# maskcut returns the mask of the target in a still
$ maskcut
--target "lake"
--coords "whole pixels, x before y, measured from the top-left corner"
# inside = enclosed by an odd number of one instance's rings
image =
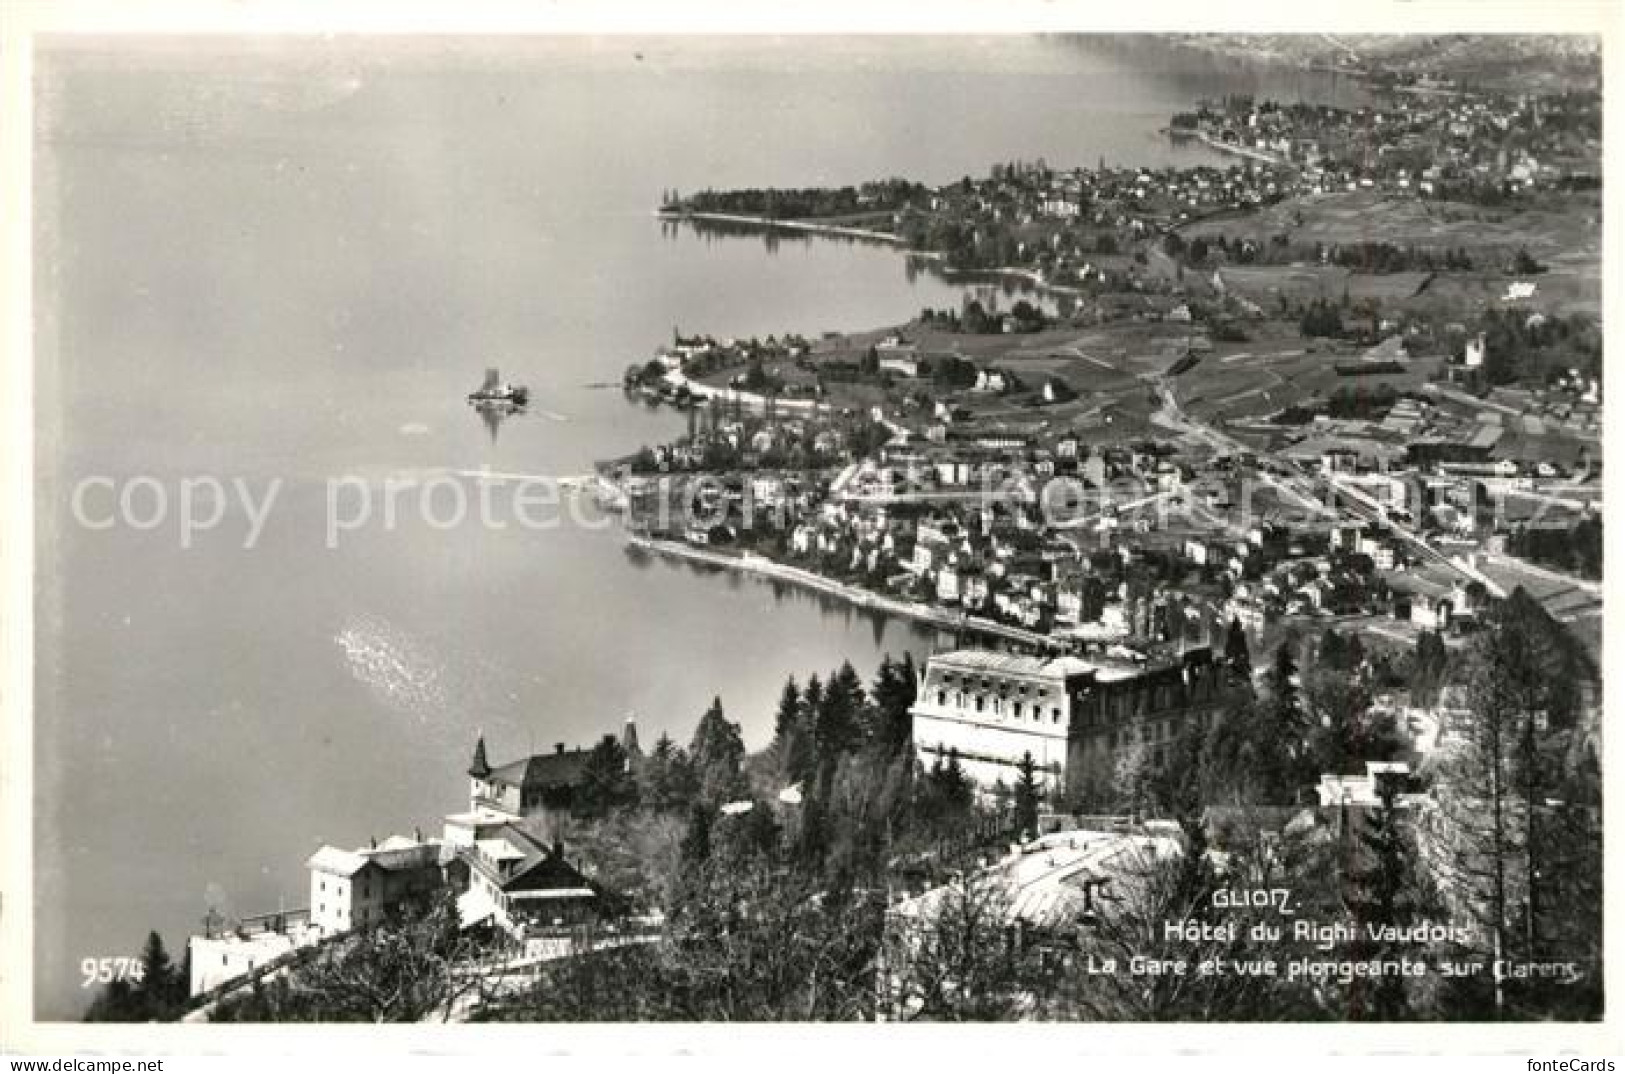
[[[767,744],[781,682],[851,660],[868,679],[883,652],[928,654],[935,634],[756,581],[628,556],[614,531],[445,525],[415,509],[328,540],[330,485],[377,508],[386,480],[432,482],[460,470],[567,475],[682,431],[682,416],[630,404],[609,384],[679,329],[728,337],[878,327],[960,299],[960,291],[883,248],[858,244],[709,238],[660,226],[651,213],[665,189],[846,183],[898,174],[941,183],[1006,160],[1163,165],[1219,160],[1156,131],[1197,96],[1236,92],[1347,103],[1359,90],[1324,74],[1250,69],[1132,38],[597,39],[483,41],[79,41],[37,57],[36,225],[38,540],[34,822],[37,1016],[74,1019],[84,1008],[80,960],[135,952],[154,927],[178,957],[209,906],[243,915],[304,906],[310,852],[438,824],[467,801],[464,767],[480,732],[497,764],[560,742],[585,745],[635,715],[645,745],[663,731],[684,742],[715,694],[755,749]],[[530,385],[537,406],[491,434],[462,400],[488,365]],[[262,525],[228,499],[217,527],[182,540],[175,515],[184,488],[198,505],[210,479],[264,507]],[[123,493],[140,522],[97,528]]]

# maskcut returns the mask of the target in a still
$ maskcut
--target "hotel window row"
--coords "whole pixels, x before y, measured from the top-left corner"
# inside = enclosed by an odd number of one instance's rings
[[[978,677],[967,674],[961,676],[951,672],[945,672],[942,680],[949,685],[960,685],[967,689],[979,688],[984,691],[997,688],[1001,693],[1007,693],[1013,688],[1009,682],[1001,682],[985,677]],[[1013,687],[1018,695],[1025,696],[1031,691],[1040,699],[1049,697],[1048,687],[1030,687],[1025,683],[1018,683]]]
[[[1022,719],[1029,710],[1032,721],[1040,724],[1043,720],[1043,706],[1035,700],[1030,709],[1020,700],[1009,702],[1007,711],[1006,699],[1002,696],[989,699],[984,694],[976,694],[970,698],[970,705],[976,713],[982,713],[991,709],[993,715]],[[967,694],[957,690],[951,693],[941,688],[937,692],[937,707],[952,707],[960,709],[967,707]],[[1051,723],[1060,724],[1062,717],[1062,709],[1056,705],[1050,709]],[[1047,692],[1040,691],[1041,695]]]

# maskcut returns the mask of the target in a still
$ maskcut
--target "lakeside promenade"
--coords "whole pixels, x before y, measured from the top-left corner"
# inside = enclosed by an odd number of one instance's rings
[[[906,244],[901,237],[891,233],[839,225],[793,220],[782,220],[753,215],[659,209],[655,214],[662,220],[711,222],[839,236],[900,246]]]
[[[1216,139],[1204,131],[1192,131],[1191,133],[1195,138],[1216,151],[1236,155],[1273,166],[1287,166],[1291,163],[1275,154],[1258,149]]]
[[[686,389],[692,398],[703,400],[715,399],[724,404],[737,405],[755,411],[773,410],[807,414],[820,413],[833,413],[834,408],[827,404],[812,400],[772,397],[727,387],[714,387],[689,377],[678,369],[672,369],[663,374],[662,379],[672,390]]]
[[[639,534],[627,534],[627,545],[642,550],[778,580],[833,596],[859,607],[907,618],[951,631],[975,633],[1032,647],[1060,650],[1066,647],[1064,642],[1053,637],[965,613],[956,613],[927,605],[888,597],[750,552],[731,554],[700,548],[680,542],[653,538]]]

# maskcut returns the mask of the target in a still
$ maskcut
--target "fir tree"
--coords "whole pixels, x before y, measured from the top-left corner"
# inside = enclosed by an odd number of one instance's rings
[[[918,680],[912,654],[905,652],[903,661],[893,662],[889,655],[883,658],[872,692],[877,715],[876,742],[888,753],[895,753],[908,741],[912,728],[911,710],[916,700]]]
[[[176,970],[159,934],[151,930],[141,953],[142,977],[142,990],[155,997],[165,997],[174,989]]]
[[[579,810],[587,816],[599,816],[633,804],[637,797],[637,786],[631,774],[629,755],[614,735],[606,734],[590,751],[583,766],[579,796]]]
[[[714,698],[713,703],[698,723],[690,750],[699,795],[702,801],[714,805],[735,799],[747,789],[742,768],[745,750],[739,725],[726,720],[720,698]]]
[[[123,978],[114,978],[91,1003],[84,1016],[85,1022],[140,1022],[148,1020],[145,1013],[145,1004],[137,986]]]
[[[1272,799],[1279,802],[1293,802],[1301,781],[1314,776],[1307,770],[1313,766],[1309,738],[1309,721],[1303,705],[1297,667],[1288,644],[1284,642],[1277,647],[1274,664],[1266,676],[1268,695],[1265,726],[1256,742],[1266,775],[1266,788]]]
[[[812,870],[821,869],[829,849],[830,831],[824,803],[818,797],[805,797],[802,805],[794,841],[794,852],[796,859],[802,866]]]
[[[974,802],[974,787],[964,772],[957,748],[951,748],[942,772],[941,783],[943,801],[953,812],[966,812]]]
[[[771,749],[780,771],[788,778],[788,763],[794,749],[794,740],[800,730],[801,704],[800,690],[793,676],[786,680],[775,716],[775,731]]]
[[[1225,660],[1233,672],[1243,680],[1249,680],[1251,676],[1251,665],[1249,649],[1246,636],[1238,617],[1232,617],[1227,633],[1225,645]]]
[[[188,998],[189,984],[187,970],[174,964],[157,931],[151,931],[139,957],[141,971],[139,980],[132,981],[119,978],[112,981],[87,1010],[84,1020],[96,1022],[142,1022],[175,1020],[183,1012]]]
[[[753,857],[771,858],[779,845],[780,829],[770,809],[758,802],[750,809],[740,814],[718,818],[713,827],[712,842],[714,850],[723,858],[734,863]]]
[[[845,662],[831,678],[824,691],[816,712],[814,730],[817,753],[817,776],[821,795],[826,791],[843,756],[853,750],[860,741],[863,711],[866,699],[861,683],[850,662]]]
[[[816,673],[810,677],[801,697],[800,714],[797,724],[798,733],[790,739],[791,750],[785,760],[785,776],[791,782],[801,784],[806,795],[816,792],[813,784],[818,772],[818,752],[815,740],[815,730],[819,712],[823,704],[824,687]]]
[[[1442,640],[1436,632],[1422,631],[1417,638],[1410,679],[1410,687],[1413,699],[1418,704],[1427,705],[1436,700],[1439,689],[1448,671],[1449,663],[1448,653]]]
[[[1595,671],[1566,630],[1520,588],[1497,608],[1486,630],[1478,635],[1469,658],[1466,713],[1453,730],[1454,745],[1440,766],[1434,789],[1439,803],[1437,833],[1446,851],[1442,867],[1451,894],[1488,940],[1484,957],[1511,960],[1554,959],[1556,937],[1578,940],[1575,961],[1591,964],[1601,951],[1564,926],[1571,919],[1595,923],[1580,932],[1600,937],[1600,906],[1559,899],[1567,873],[1586,869],[1587,843],[1601,802],[1575,800],[1586,784],[1575,780],[1560,751],[1579,714],[1585,683],[1595,681]],[[1570,1005],[1585,1002],[1586,990],[1553,986],[1548,980],[1496,980],[1484,1014],[1496,1017],[1594,1017]]]
[[[945,754],[936,754],[930,767],[918,781],[918,793],[915,803],[917,813],[926,828],[940,832],[954,830],[974,803],[974,789],[964,772],[956,749]]]
[[[1356,860],[1362,863],[1353,870],[1349,901],[1361,938],[1361,957],[1381,959],[1397,956],[1405,945],[1384,942],[1373,938],[1368,926],[1404,926],[1412,922],[1414,881],[1412,869],[1413,850],[1397,804],[1398,784],[1394,779],[1384,779],[1379,786],[1380,805],[1366,814],[1363,825],[1352,816],[1345,823],[1358,824]],[[1368,984],[1357,979],[1366,988],[1355,991],[1350,1017],[1379,1021],[1394,1021],[1403,1017],[1407,1008],[1404,978],[1396,974],[1383,974]]]
[[[682,808],[692,800],[695,791],[691,769],[685,751],[663,732],[636,773],[640,802],[647,808],[659,811],[668,811]]]
[[[710,858],[711,849],[712,809],[697,801],[690,808],[687,824],[679,848],[680,861],[684,869],[699,868]]]

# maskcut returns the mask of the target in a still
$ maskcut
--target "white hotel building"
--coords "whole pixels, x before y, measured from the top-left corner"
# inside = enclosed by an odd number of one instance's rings
[[[1109,761],[1122,751],[1144,746],[1157,764],[1187,719],[1210,726],[1227,687],[1226,669],[1204,646],[1150,667],[1125,667],[1096,663],[1070,656],[1046,658],[979,650],[956,651],[931,657],[922,675],[913,714],[913,740],[924,764],[955,753],[965,773],[982,788],[1014,787],[1022,757],[1030,752],[1043,788],[1069,788],[1096,761]]]

